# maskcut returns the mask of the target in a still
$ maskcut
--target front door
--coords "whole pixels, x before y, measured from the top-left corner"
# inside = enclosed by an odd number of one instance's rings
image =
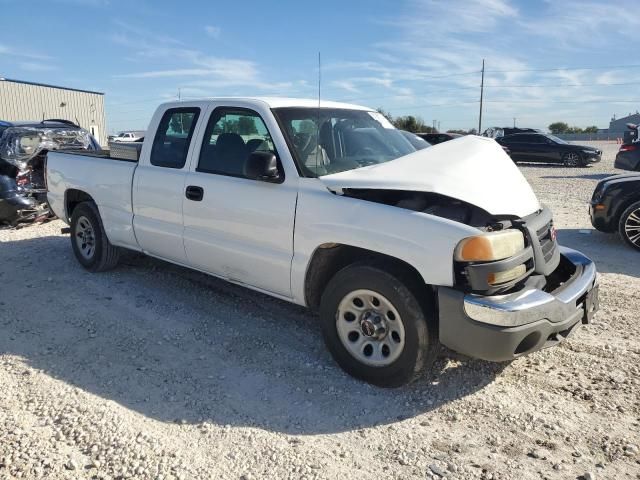
[[[206,128],[198,141],[200,147],[199,156],[194,156],[183,194],[184,230],[184,244],[189,264],[219,276],[287,297],[291,297],[290,280],[290,267],[293,254],[293,234],[297,192],[297,176],[285,177],[281,166],[282,183],[272,183],[246,178],[245,169],[249,155],[254,151],[269,151],[278,154],[265,120],[254,110],[230,106],[218,106],[212,111]],[[277,128],[273,119],[269,119],[273,130]]]

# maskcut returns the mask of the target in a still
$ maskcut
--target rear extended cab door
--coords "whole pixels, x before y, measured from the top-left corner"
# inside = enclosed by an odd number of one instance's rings
[[[290,272],[293,253],[293,238],[299,177],[287,145],[276,120],[266,103],[228,99],[216,101],[209,106],[195,140],[191,164],[182,196],[184,219],[184,242],[188,264],[197,269],[286,298],[291,298]],[[279,160],[281,182],[274,183],[247,178],[243,172],[249,154],[255,150],[274,152]],[[188,195],[188,190],[199,195]]]
[[[189,159],[193,151],[195,138],[206,108],[201,102],[180,102],[162,107],[155,113],[148,130],[151,134],[145,139],[138,167],[135,173],[132,194],[134,217],[133,221],[136,238],[142,250],[147,254],[182,264],[187,264],[183,240],[183,214],[182,210],[186,175],[189,168]]]

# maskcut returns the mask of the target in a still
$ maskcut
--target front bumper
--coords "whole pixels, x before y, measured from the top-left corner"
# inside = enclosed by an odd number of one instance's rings
[[[438,294],[440,317],[439,332],[440,342],[449,348],[465,355],[491,361],[506,361],[528,353],[552,346],[563,340],[582,323],[588,323],[598,308],[598,296],[596,266],[591,260],[579,252],[560,246],[562,261],[558,269],[565,272],[567,266],[573,271],[564,278],[555,279],[559,286],[550,292],[535,288],[525,288],[518,292],[503,295],[487,296],[468,294],[451,288],[441,287]]]
[[[583,153],[583,157],[586,162],[589,163],[597,163],[601,161],[601,155],[602,154],[593,152],[594,153]]]
[[[615,223],[615,217],[611,214],[610,199],[607,198],[605,201],[599,202],[590,202],[589,204],[588,211],[592,226],[597,230],[604,232],[611,233],[615,231],[617,226]]]

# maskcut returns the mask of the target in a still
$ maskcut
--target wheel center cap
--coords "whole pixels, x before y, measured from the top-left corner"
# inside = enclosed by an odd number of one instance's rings
[[[376,312],[368,311],[364,313],[360,323],[361,330],[363,335],[367,337],[374,337],[379,339],[383,337],[386,333],[386,326],[381,316]]]

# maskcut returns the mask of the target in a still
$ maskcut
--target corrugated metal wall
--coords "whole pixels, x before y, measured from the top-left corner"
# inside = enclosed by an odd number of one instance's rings
[[[102,146],[107,146],[107,134],[104,107],[104,94],[78,91],[46,86],[35,85],[5,80],[0,80],[0,120],[14,121],[29,120],[40,120],[44,118],[59,118],[79,122],[82,127],[94,132]]]

